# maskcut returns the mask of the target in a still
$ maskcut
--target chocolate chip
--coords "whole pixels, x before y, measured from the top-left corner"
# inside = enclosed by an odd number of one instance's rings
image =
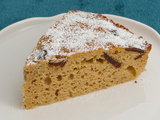
[[[145,53],[147,51],[137,48],[125,48],[126,51],[131,51],[141,53]]]
[[[48,64],[52,66],[59,66],[63,67],[66,63],[66,61],[64,60],[59,62],[55,62],[49,61],[49,63]]]
[[[63,67],[66,63],[66,61],[64,61],[61,63],[61,67]]]
[[[119,62],[115,60],[111,57],[105,53],[104,54],[104,58],[114,66],[117,68],[119,68],[120,67],[122,63]]]
[[[37,58],[38,60],[42,60],[43,59],[41,55],[40,54]],[[38,61],[37,60],[37,62],[38,62]]]
[[[117,36],[117,30],[110,30],[110,31],[113,35]]]
[[[145,54],[142,54],[138,55],[135,59],[136,61],[139,57],[140,58]]]
[[[45,50],[43,50],[44,52],[43,58],[45,59],[46,54],[47,56],[47,51]]]
[[[40,60],[46,59],[45,58],[46,54],[47,56],[47,51],[45,50],[43,50],[44,52],[43,56],[39,55],[37,59]],[[38,62],[38,61],[37,60],[37,62]]]

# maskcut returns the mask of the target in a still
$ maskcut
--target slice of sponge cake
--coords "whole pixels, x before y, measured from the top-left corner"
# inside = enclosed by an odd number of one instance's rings
[[[69,13],[66,13],[61,20],[57,21],[54,25],[49,28],[45,35],[41,37],[36,46],[29,57],[26,59],[26,63],[24,67],[24,85],[22,86],[23,94],[23,108],[30,109],[40,105],[45,105],[53,103],[67,99],[73,97],[85,94],[98,90],[129,81],[134,79],[144,71],[146,63],[147,63],[148,55],[151,49],[151,45],[146,42],[143,37],[136,36],[126,28],[123,26],[115,23],[111,20],[101,14],[89,13],[81,11],[69,11]]]

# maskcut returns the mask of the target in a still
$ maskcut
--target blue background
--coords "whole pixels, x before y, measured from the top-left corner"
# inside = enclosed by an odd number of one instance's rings
[[[160,33],[160,0],[0,0],[0,30],[9,25],[16,22],[27,18],[36,17],[44,17],[53,16],[58,14],[67,12],[70,10],[81,10],[90,12],[111,14],[117,15],[133,19],[148,25],[150,26]]]

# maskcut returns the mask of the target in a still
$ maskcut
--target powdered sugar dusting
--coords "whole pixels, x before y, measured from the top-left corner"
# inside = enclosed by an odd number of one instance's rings
[[[27,65],[33,64],[37,63],[33,61],[38,61],[37,57],[45,55],[43,54],[45,54],[43,50],[47,51],[47,53],[45,57],[46,60],[53,58],[54,59],[56,55],[65,56],[69,56],[76,53],[86,52],[90,51],[97,50],[100,48],[107,50],[109,49],[111,44],[117,47],[133,47],[141,49],[146,49],[146,44],[144,39],[134,35],[126,30],[118,27],[116,26],[106,18],[102,16],[98,16],[98,14],[90,13],[89,13],[78,11],[79,12],[75,12],[67,13],[62,20],[58,21],[55,25],[48,29],[45,36],[50,38],[47,41],[45,40],[41,42],[41,50],[34,50],[27,60]]]

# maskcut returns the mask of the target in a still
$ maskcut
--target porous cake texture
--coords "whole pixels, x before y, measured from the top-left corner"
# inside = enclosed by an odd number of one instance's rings
[[[23,108],[30,109],[40,105],[45,105],[53,103],[67,99],[73,97],[85,94],[98,90],[103,89],[122,83],[135,79],[140,73],[144,71],[147,61],[149,53],[151,49],[151,44],[148,44],[145,39],[141,36],[136,36],[128,29],[121,25],[115,23],[111,20],[101,14],[89,13],[81,11],[70,11],[64,15],[62,19],[58,21],[52,26],[48,30],[45,35],[42,36],[33,50],[30,56],[26,59],[26,63],[24,67],[24,77],[25,81],[22,87],[23,93]]]

